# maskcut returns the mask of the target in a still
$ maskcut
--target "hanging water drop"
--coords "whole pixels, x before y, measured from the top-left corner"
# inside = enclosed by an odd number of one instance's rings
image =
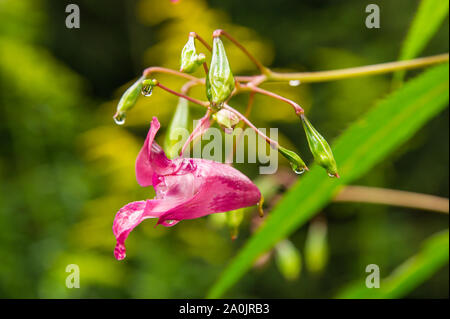
[[[123,125],[125,122],[126,115],[125,113],[117,112],[113,117],[114,120],[117,125]]]
[[[153,91],[153,85],[152,85],[146,84],[148,85],[144,85],[141,90],[142,95],[146,96],[147,97],[151,96]]]
[[[293,170],[297,175],[301,175],[302,174],[306,171],[305,168],[301,167],[300,168],[297,164],[293,163],[290,163],[291,166]]]
[[[289,83],[290,86],[295,87],[300,85],[302,83],[298,80],[290,80]]]
[[[291,166],[294,172],[299,175],[304,173],[304,172],[308,170],[307,166],[306,165],[299,155],[292,151],[280,146],[278,146],[278,151],[287,159],[288,159]]]

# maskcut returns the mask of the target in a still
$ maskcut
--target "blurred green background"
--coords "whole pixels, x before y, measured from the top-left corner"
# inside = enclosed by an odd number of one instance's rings
[[[73,1],[29,0],[0,0],[0,227],[0,298],[202,298],[229,261],[250,236],[255,224],[253,211],[246,212],[238,239],[232,241],[222,217],[214,216],[183,222],[172,228],[154,227],[154,221],[146,220],[127,239],[128,257],[119,263],[113,256],[115,241],[111,228],[116,211],[128,202],[153,197],[153,190],[140,188],[134,178],[134,160],[143,142],[152,116],[157,115],[163,127],[157,139],[161,142],[178,99],[160,90],[150,98],[140,99],[122,127],[115,125],[112,119],[119,96],[146,66],[157,65],[177,69],[181,50],[191,30],[209,39],[213,29],[222,28],[238,39],[266,65],[282,71],[322,70],[393,61],[398,58],[401,46],[419,2],[410,0],[387,1],[333,1],[183,0],[174,6],[169,0],[109,1],[76,1],[81,10],[81,29],[67,29],[65,7]],[[240,298],[332,298],[353,280],[365,280],[365,265],[378,264],[383,278],[418,251],[422,242],[434,233],[448,227],[448,215],[411,209],[358,204],[332,203],[312,223],[301,228],[257,264],[226,296]],[[448,109],[430,121],[411,140],[355,184],[404,190],[449,197],[449,128]],[[263,85],[300,103],[321,132],[331,141],[391,90],[392,77],[385,75],[294,87],[280,83]],[[289,107],[258,95],[251,118],[257,127],[279,127],[280,142],[300,152],[308,163],[312,161],[300,126]],[[449,297],[448,264],[406,296],[416,298]],[[229,41],[225,43],[234,74],[256,72],[250,62]],[[448,17],[421,56],[448,52]],[[381,9],[381,29],[367,29],[364,25],[368,3],[377,3]],[[77,264],[80,268],[80,289],[68,289],[65,285],[67,264]],[[317,238],[323,235],[322,256],[315,257],[308,251],[314,229]],[[288,163],[280,158],[279,180],[295,180]],[[178,90],[183,82],[172,77],[157,76],[167,86]],[[249,177],[256,178],[258,165],[238,165]],[[231,102],[242,110],[248,97],[242,96]],[[199,118],[204,110],[192,106],[192,118]],[[194,89],[193,96],[202,97],[202,89]]]

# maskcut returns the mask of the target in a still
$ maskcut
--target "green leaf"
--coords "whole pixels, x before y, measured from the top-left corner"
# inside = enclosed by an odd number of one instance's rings
[[[438,30],[448,13],[449,5],[449,1],[435,0],[422,0],[416,12],[416,14],[403,44],[399,59],[400,60],[405,60],[417,57]],[[396,72],[394,79],[397,83],[402,81],[405,73],[405,71]]]
[[[446,230],[433,236],[425,241],[419,253],[408,259],[402,264],[388,277],[380,281],[380,288],[372,288],[370,289],[365,286],[365,280],[363,279],[356,282],[341,291],[337,296],[339,298],[350,298],[354,299],[367,298],[398,298],[404,296],[426,280],[435,272],[448,262],[449,256],[449,231]]]
[[[411,81],[379,103],[360,120],[354,124],[338,138],[333,149],[335,157],[341,172],[341,178],[331,180],[321,172],[320,168],[316,165],[288,191],[268,217],[264,225],[255,234],[231,262],[219,279],[209,292],[208,297],[217,298],[221,296],[248,271],[257,257],[269,250],[279,241],[288,236],[312,217],[330,201],[343,185],[347,184],[360,177],[367,172],[377,163],[384,159],[399,146],[406,141],[429,120],[447,106],[448,100],[448,87],[449,67],[447,63],[430,69]]]

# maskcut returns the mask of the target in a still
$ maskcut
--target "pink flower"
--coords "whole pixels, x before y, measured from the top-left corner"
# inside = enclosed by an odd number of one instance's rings
[[[126,256],[124,243],[130,232],[146,218],[158,218],[157,225],[172,226],[182,220],[198,218],[209,214],[229,211],[258,204],[261,198],[260,192],[250,179],[237,170],[227,165],[208,160],[193,158],[180,158],[169,160],[160,146],[154,140],[156,134],[160,127],[158,120],[154,117],[145,142],[136,160],[136,174],[138,183],[144,187],[151,185],[155,188],[156,195],[154,199],[134,202],[128,204],[120,209],[114,218],[113,231],[117,241],[114,253],[116,259],[121,260]]]

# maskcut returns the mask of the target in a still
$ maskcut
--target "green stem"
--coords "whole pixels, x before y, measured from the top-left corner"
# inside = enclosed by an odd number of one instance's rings
[[[274,72],[269,70],[266,81],[283,81],[298,80],[303,83],[331,81],[356,77],[380,74],[423,67],[435,64],[443,63],[449,61],[449,53],[410,60],[400,61],[357,67],[336,70],[312,72],[286,73],[282,73]]]

